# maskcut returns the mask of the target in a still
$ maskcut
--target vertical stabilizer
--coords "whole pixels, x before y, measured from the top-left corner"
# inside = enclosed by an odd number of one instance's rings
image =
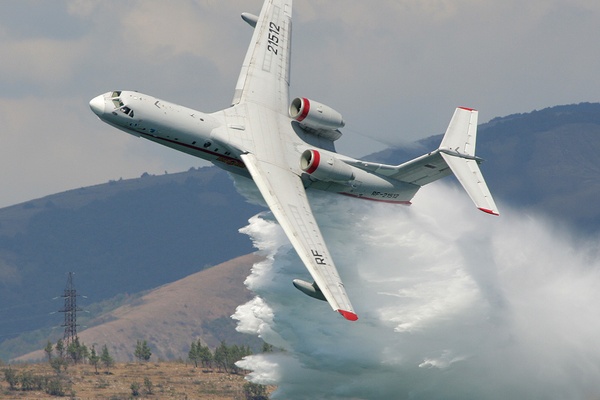
[[[446,149],[457,152],[464,155],[475,156],[476,137],[478,118],[478,112],[473,109],[460,107],[456,109],[440,145],[440,149]]]
[[[477,207],[480,210],[493,215],[500,215],[478,165],[482,161],[475,156],[475,149],[477,128],[478,112],[472,109],[460,107],[456,110],[440,145],[439,151],[444,160]]]

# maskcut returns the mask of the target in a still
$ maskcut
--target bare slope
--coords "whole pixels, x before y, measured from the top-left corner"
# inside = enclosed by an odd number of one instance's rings
[[[235,324],[230,317],[238,306],[251,298],[251,293],[242,285],[253,264],[262,258],[255,254],[242,256],[153,290],[145,295],[135,304],[123,306],[98,318],[107,322],[79,332],[80,340],[88,346],[95,345],[98,350],[106,343],[111,354],[116,360],[123,361],[132,360],[135,346],[137,340],[147,340],[153,352],[152,359],[186,359],[191,341],[201,338],[211,348],[216,347],[222,339],[231,343],[253,340],[234,331]],[[37,360],[45,357],[44,352],[40,350],[17,358],[18,361]]]

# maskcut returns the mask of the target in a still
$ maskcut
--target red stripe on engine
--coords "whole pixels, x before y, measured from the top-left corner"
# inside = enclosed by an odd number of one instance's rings
[[[320,153],[314,150],[311,150],[312,157],[308,168],[306,171],[306,173],[310,174],[314,173],[317,169],[319,165],[320,161]]]
[[[469,111],[476,111],[476,110],[472,108],[462,107],[458,107],[458,108]]]
[[[310,110],[310,103],[308,99],[306,98],[302,98],[301,103],[301,107],[302,113],[295,119],[299,122],[303,121],[307,116]]]

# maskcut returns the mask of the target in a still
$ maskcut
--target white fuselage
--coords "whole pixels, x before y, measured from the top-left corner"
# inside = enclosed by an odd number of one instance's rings
[[[243,103],[218,112],[208,114],[133,91],[112,91],[96,97],[90,103],[92,110],[105,122],[132,135],[143,138],[209,161],[230,172],[248,177],[250,176],[240,156],[245,153],[266,154],[273,164],[289,170],[302,177],[307,188],[329,191],[359,198],[401,204],[408,204],[420,186],[397,181],[350,166],[343,165],[352,170],[352,179],[343,182],[310,177],[301,169],[300,160],[304,151],[317,148],[323,159],[359,161],[336,153],[330,140],[305,132],[292,119],[259,104]]]

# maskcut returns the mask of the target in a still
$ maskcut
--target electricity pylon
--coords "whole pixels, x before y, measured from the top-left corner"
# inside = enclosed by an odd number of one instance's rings
[[[82,311],[77,306],[76,302],[77,296],[73,281],[74,272],[69,272],[68,277],[67,284],[65,288],[63,296],[64,300],[64,308],[58,311],[64,313],[64,322],[62,326],[65,328],[64,332],[63,341],[66,349],[69,345],[74,342],[77,337],[77,311]]]

